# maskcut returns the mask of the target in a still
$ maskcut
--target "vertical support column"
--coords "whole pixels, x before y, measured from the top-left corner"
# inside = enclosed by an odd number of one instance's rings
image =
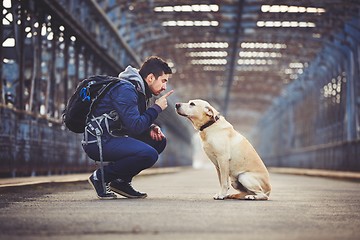
[[[352,51],[347,48],[349,59],[345,62],[349,64],[345,66],[346,72],[346,93],[347,97],[346,102],[346,135],[347,141],[351,141],[356,139],[356,124],[355,117],[356,119],[355,108],[355,87],[354,70],[356,62],[356,59],[354,59],[354,55]]]
[[[18,109],[23,110],[25,109],[24,102],[24,85],[25,77],[24,73],[25,67],[25,56],[24,52],[25,46],[25,24],[26,18],[24,8],[24,3],[23,1],[21,6],[20,13],[20,20],[21,22],[19,28],[18,26],[18,31],[16,44],[18,44],[17,50],[18,48],[19,64],[19,86],[17,89],[17,96],[18,101],[16,101],[16,105]],[[16,24],[18,23],[13,23]]]
[[[42,92],[41,85],[41,72],[42,52],[42,41],[41,30],[42,22],[42,17],[39,17],[38,22],[38,26],[36,34],[36,36],[34,36],[35,40],[34,46],[36,50],[35,52],[36,64],[35,74],[34,81],[34,91],[33,108],[36,114],[40,114],[41,100],[41,90]],[[42,16],[42,15],[43,14],[39,15]]]
[[[80,77],[79,76],[79,69],[80,65],[79,60],[80,62],[79,57],[80,52],[81,54],[81,46],[76,42],[74,47],[75,61],[75,80],[78,81]]]
[[[356,133],[355,137],[357,140],[360,139],[360,111],[360,101],[359,103],[360,97],[360,82],[358,81],[360,76],[360,63],[359,59],[360,55],[360,29],[358,26],[359,17],[354,17],[353,19],[345,24],[345,37],[351,51],[352,55],[351,73],[353,74],[354,83],[354,98],[355,104],[354,109],[355,125]]]
[[[4,40],[3,37],[3,31],[4,33],[3,26],[3,21],[1,21],[0,24],[0,44],[1,42],[0,51],[0,104],[6,103],[5,102],[5,95],[3,83],[3,77],[2,79],[3,73],[3,49],[2,44]],[[0,6],[0,19],[3,19],[3,1],[1,1]]]
[[[243,10],[243,0],[238,0],[237,18],[236,23],[236,27],[234,36],[232,44],[232,47],[230,59],[230,68],[228,72],[227,86],[226,88],[224,106],[224,115],[226,118],[227,114],[227,111],[229,103],[231,87],[232,85],[234,75],[234,71],[237,63],[236,63],[238,47],[238,43],[240,35],[241,22],[241,18]]]
[[[358,42],[354,47],[354,64],[355,69],[354,74],[354,79],[358,79],[357,80],[355,84],[355,90],[354,88],[355,93],[356,109],[355,122],[356,126],[355,127],[357,131],[356,134],[356,139],[360,139],[360,94],[360,80],[359,82],[360,76],[360,42]]]
[[[65,106],[66,106],[68,99],[68,83],[69,79],[68,74],[69,50],[69,40],[65,34],[64,49],[64,74],[63,78],[64,82],[63,81],[64,87],[64,102]]]
[[[89,66],[88,62],[89,60],[89,55],[86,50],[85,48],[83,52],[84,66],[84,77],[87,78],[88,76],[88,70]]]
[[[288,130],[288,141],[286,144],[286,146],[285,151],[287,152],[294,148],[295,138],[295,131],[294,107],[294,103],[295,102],[291,101],[288,108],[288,122],[287,124],[289,129]]]
[[[49,75],[50,79],[49,84],[50,82],[50,93],[49,100],[50,104],[49,109],[50,116],[54,117],[55,115],[55,107],[56,105],[57,107],[55,90],[56,86],[55,72],[56,68],[56,44],[57,40],[55,36],[53,23],[51,26],[52,27],[52,31],[54,36],[52,40],[51,41],[51,50],[50,73]]]
[[[35,91],[35,86],[36,68],[37,64],[36,53],[37,50],[36,45],[36,36],[34,36],[34,32],[32,30],[32,34],[33,34],[31,39],[33,56],[34,56],[33,59],[31,70],[30,84],[29,97],[29,112],[32,112],[34,108],[33,107]],[[34,19],[34,17],[32,17],[30,21],[30,25],[33,27],[35,22]]]

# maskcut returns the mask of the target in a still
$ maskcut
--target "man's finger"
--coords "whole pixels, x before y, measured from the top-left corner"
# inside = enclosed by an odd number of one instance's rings
[[[166,98],[171,95],[174,91],[175,90],[172,90],[170,91],[162,96],[162,97]]]

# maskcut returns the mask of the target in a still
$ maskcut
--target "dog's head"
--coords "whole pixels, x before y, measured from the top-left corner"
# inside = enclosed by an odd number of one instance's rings
[[[187,117],[192,123],[195,129],[200,130],[202,127],[210,122],[214,122],[217,120],[219,112],[215,109],[207,102],[203,100],[195,99],[197,100],[191,100],[187,103],[176,103],[175,107],[178,114],[182,116]]]

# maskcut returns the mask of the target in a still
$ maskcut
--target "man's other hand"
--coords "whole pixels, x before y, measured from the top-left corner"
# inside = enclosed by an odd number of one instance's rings
[[[164,137],[165,139],[165,135],[162,132],[159,126],[155,126],[151,128],[150,132],[150,136],[153,140],[157,141],[161,141]]]

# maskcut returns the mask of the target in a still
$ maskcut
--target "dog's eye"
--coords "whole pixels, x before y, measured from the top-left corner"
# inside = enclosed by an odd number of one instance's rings
[[[191,102],[190,101],[190,106],[195,106],[195,103]]]

